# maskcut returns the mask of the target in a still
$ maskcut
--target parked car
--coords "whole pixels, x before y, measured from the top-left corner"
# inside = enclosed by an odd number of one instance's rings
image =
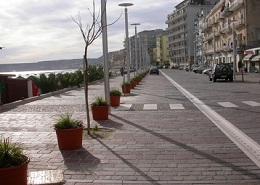
[[[185,72],[186,71],[189,71],[190,70],[190,66],[188,65],[184,67]]]
[[[233,81],[233,71],[230,64],[228,63],[224,63],[220,64],[215,64],[213,67],[211,74],[209,76],[210,81],[216,82],[217,79],[225,79],[225,81]]]
[[[207,68],[203,70],[202,74],[207,74],[208,76],[210,72],[211,74],[212,69],[211,68]]]
[[[158,67],[154,66],[152,68],[151,66],[149,73],[151,74],[149,75],[154,74],[155,74],[159,75],[159,71]]]
[[[193,68],[192,72],[193,71],[195,73],[203,74],[202,73],[202,72],[205,68],[201,66]]]

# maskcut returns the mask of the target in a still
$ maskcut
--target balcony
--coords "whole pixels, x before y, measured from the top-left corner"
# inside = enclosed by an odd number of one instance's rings
[[[176,22],[172,24],[168,25],[167,31],[168,30],[175,29],[183,25],[185,25],[186,21],[185,20],[181,20],[178,22]]]
[[[222,17],[222,13],[218,18],[218,21],[223,21],[221,20],[225,19],[223,15]]]
[[[216,31],[215,33],[215,37],[218,38],[220,37],[221,32],[220,31]]]
[[[230,8],[229,6],[230,11],[234,11],[238,9],[243,6],[243,0],[235,0],[235,1],[231,3]]]
[[[216,19],[212,20],[212,25],[214,26],[218,25],[219,21],[217,17]]]
[[[205,54],[213,54],[214,52],[214,48],[213,47],[209,47],[205,49]]]
[[[178,29],[180,30],[173,31],[173,35],[183,34],[185,31],[185,29]]]
[[[224,25],[220,31],[223,35],[224,34],[228,32],[229,28],[230,27],[226,24],[227,25]]]
[[[185,38],[177,38],[175,39],[169,40],[168,43],[171,44],[177,43],[180,42],[184,42],[185,40]]]
[[[233,11],[231,11],[229,7],[225,7],[223,11],[221,12],[221,16],[226,17],[232,15]]]
[[[184,16],[188,15],[185,13],[187,12],[180,12],[182,13],[176,12],[175,13],[169,16],[168,17],[168,21],[167,19],[166,24],[168,24],[172,22],[176,21]]]
[[[183,49],[187,48],[183,45],[184,46],[179,46],[171,48],[173,52],[174,51],[185,50]]]
[[[234,23],[234,27],[237,29],[245,26],[245,22],[244,19],[240,19],[242,20],[239,20]]]
[[[205,23],[202,28],[202,32],[206,32],[210,30],[211,27],[212,29],[212,27],[209,23]]]
[[[211,41],[213,39],[214,35],[214,33],[209,33],[211,34],[207,35],[208,36],[204,39],[207,41]]]

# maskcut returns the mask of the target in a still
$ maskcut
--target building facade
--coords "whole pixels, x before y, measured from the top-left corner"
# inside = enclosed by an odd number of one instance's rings
[[[157,34],[156,43],[156,64],[159,65],[170,65],[169,57],[168,42],[167,33],[165,30],[162,34],[158,35]]]
[[[151,65],[152,65],[156,62],[154,56],[154,48],[156,48],[156,41],[157,35],[158,35],[162,34],[163,30],[161,29],[157,29],[155,30],[146,30],[138,33],[137,38],[137,53],[139,61],[137,62],[141,69],[147,68]],[[134,67],[135,61],[135,36],[134,36],[130,38],[131,63]]]
[[[190,65],[194,63],[194,20],[198,12],[202,9],[205,11],[209,11],[218,0],[185,0],[177,5],[172,13],[168,15],[166,23],[168,25],[167,30],[168,34],[167,35],[168,39],[169,51],[169,56],[171,63],[177,66],[184,65]]]
[[[244,51],[253,48],[260,47],[260,22],[257,20],[258,18],[260,7],[260,0],[220,0],[205,18],[204,21],[203,31],[204,33],[204,41],[205,60],[212,65],[215,63],[234,63],[235,67],[238,71],[238,61],[242,61],[244,58],[244,65],[249,72],[252,65],[255,65],[250,61],[252,57],[245,57]]]
[[[194,57],[194,63],[200,66],[207,66],[207,64],[204,59],[204,49],[203,45],[204,33],[202,32],[203,24],[203,19],[206,15],[208,12],[203,11],[205,10],[200,10],[197,14],[195,19],[194,22]]]

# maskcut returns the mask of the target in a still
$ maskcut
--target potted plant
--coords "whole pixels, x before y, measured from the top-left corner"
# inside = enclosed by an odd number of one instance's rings
[[[110,92],[110,105],[113,106],[119,106],[120,104],[120,98],[122,94],[118,89],[111,89]]]
[[[137,84],[136,83],[136,78],[135,77],[131,79],[130,82],[131,89],[134,89]]]
[[[73,119],[71,115],[67,113],[65,114],[59,114],[54,125],[54,128],[56,132],[58,143],[59,149],[62,150],[73,150],[78,149],[82,147],[82,143],[83,127],[84,129],[83,123],[81,120]]]
[[[26,155],[23,154],[23,150],[21,146],[20,145],[16,143],[12,143],[9,138],[7,138],[1,137],[0,142],[0,184],[5,185],[27,185],[27,171],[28,167],[29,159]]]
[[[92,115],[94,120],[106,120],[108,119],[109,105],[107,101],[105,101],[103,97],[99,96],[100,97],[96,97],[95,103],[94,101],[91,105]]]
[[[122,91],[124,94],[129,93],[130,93],[131,89],[131,85],[130,82],[124,82],[121,84],[122,90]]]

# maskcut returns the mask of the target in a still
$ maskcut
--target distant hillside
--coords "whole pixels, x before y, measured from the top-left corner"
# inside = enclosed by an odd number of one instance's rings
[[[0,64],[0,72],[12,72],[17,71],[15,72],[24,71],[34,71],[55,70],[76,69],[83,69],[83,59],[71,59],[69,60],[59,60],[47,61],[43,61],[32,63],[9,64]],[[108,61],[110,68],[119,68],[123,65],[125,54],[124,49],[108,53]],[[88,61],[89,65],[103,66],[103,56],[102,56],[98,58],[89,58]]]
[[[83,67],[83,59],[73,59],[69,60],[62,60],[46,61],[42,61],[34,63],[30,63],[12,64],[0,64],[0,72],[4,72],[21,71],[31,71],[50,70],[55,70],[74,69],[82,69]],[[88,59],[89,66],[90,65],[103,65],[103,61],[101,56],[100,58],[94,59]]]

